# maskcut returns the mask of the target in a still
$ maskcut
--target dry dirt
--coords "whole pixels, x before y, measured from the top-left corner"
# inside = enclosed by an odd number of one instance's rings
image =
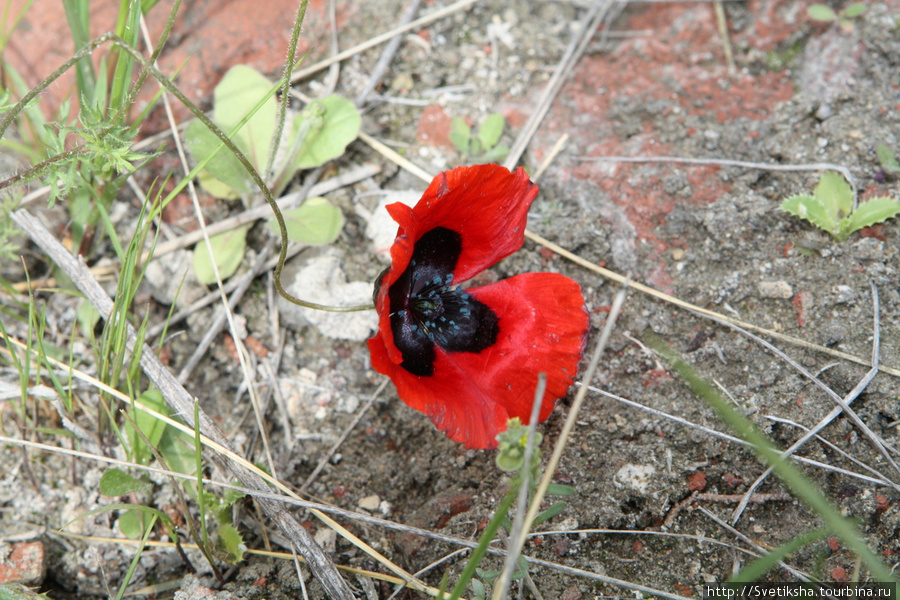
[[[539,182],[541,192],[530,213],[529,228],[580,256],[694,304],[809,342],[869,360],[873,341],[873,287],[878,289],[882,364],[900,368],[900,231],[896,220],[864,231],[841,244],[777,209],[785,196],[813,189],[818,173],[664,162],[615,164],[594,159],[607,156],[668,156],[783,164],[836,163],[851,170],[862,198],[897,193],[897,180],[883,173],[873,151],[880,142],[900,153],[900,2],[872,3],[850,29],[812,22],[801,0],[724,2],[735,69],[728,71],[712,3],[629,4],[609,28],[618,35],[596,40],[575,67],[521,162],[534,171],[563,133],[570,139]],[[751,451],[709,434],[591,392],[555,478],[576,488],[566,507],[524,550],[529,556],[695,598],[702,584],[723,581],[749,560],[748,545],[711,518],[729,519],[734,506],[727,499],[744,492],[764,469]],[[531,112],[585,11],[582,3],[487,0],[407,36],[378,90],[387,100],[368,104],[362,127],[432,173],[467,162],[446,140],[449,116],[462,116],[476,124],[500,111],[509,123],[503,142],[510,143]],[[640,343],[649,331],[657,333],[784,448],[831,410],[834,401],[791,366],[750,338],[632,290],[593,386],[696,424],[726,433],[726,426]],[[355,511],[362,505],[391,520],[475,540],[507,487],[489,452],[467,450],[435,431],[426,417],[405,407],[388,384],[308,490],[313,498]],[[277,378],[288,405],[295,440],[286,440],[282,414],[270,403],[266,424],[279,477],[300,486],[383,379],[371,370],[364,342],[332,339],[283,317],[286,335]],[[33,480],[23,467],[21,452],[8,445],[2,460],[3,536],[45,526],[49,569],[43,585],[56,597],[103,595],[117,584],[133,555],[131,546],[74,541],[51,533],[73,516],[98,504],[99,465],[37,454],[30,457]],[[372,251],[356,206],[377,204],[373,190],[422,190],[425,185],[358,142],[324,176],[370,161],[383,167],[380,176],[328,196],[341,207],[348,222],[334,247],[350,280],[373,281],[384,265]],[[896,488],[807,465],[803,469],[842,512],[856,521],[872,547],[890,566],[897,562],[900,516]],[[264,459],[236,360],[221,335],[186,386],[254,461]],[[592,321],[591,347],[619,287],[531,243],[483,276],[487,280],[530,271],[559,271],[581,282]],[[758,545],[773,548],[821,525],[818,518],[794,499],[751,504],[734,527]],[[896,482],[897,476],[850,420],[840,416],[798,454],[852,472],[865,471],[838,452],[845,452]],[[223,590],[238,597],[295,598],[300,592],[291,562],[255,557],[235,569]],[[456,548],[343,519],[341,523],[410,572],[417,572]],[[858,415],[875,433],[896,444],[900,378],[880,373],[853,403]],[[340,46],[347,47],[386,29],[403,10],[402,2],[339,3]],[[829,581],[852,577],[857,559],[831,537],[806,546],[787,560],[792,567]],[[775,340],[776,345],[843,397],[866,374],[867,367]],[[631,592],[572,574],[534,566],[530,573],[544,598],[621,597]],[[267,283],[262,277],[237,307],[250,336],[275,351]],[[206,330],[210,308],[170,331],[165,351],[177,372]],[[141,560],[134,586],[177,580],[186,572],[173,551],[149,550]],[[374,49],[343,63],[336,91],[355,98],[380,54]],[[249,548],[264,547],[263,527],[249,502],[236,513]],[[339,537],[332,555],[337,564],[380,570],[380,566]],[[74,302],[41,294],[57,331],[70,332]],[[546,456],[569,410],[571,394],[542,426]],[[108,513],[77,526],[91,535],[118,535]],[[144,501],[163,508],[174,500],[165,478]],[[169,306],[154,303],[148,291],[139,298],[155,323],[164,319]],[[421,576],[435,586],[446,568],[462,569],[458,558]],[[672,510],[696,490],[720,496]],[[311,63],[327,54],[327,35],[316,38]],[[786,489],[771,477],[757,491],[776,494]],[[258,226],[249,239],[261,249],[268,234]],[[201,572],[199,584],[219,588],[208,572]],[[306,30],[324,24],[319,6]],[[390,585],[375,584],[378,598],[391,595]],[[216,205],[212,219],[239,207]],[[792,580],[790,573],[775,569],[771,580]],[[321,597],[317,582],[309,580],[310,597]],[[311,94],[322,88],[313,81],[301,86]],[[126,194],[122,201],[134,212],[138,203]],[[323,527],[305,515],[313,534]]]

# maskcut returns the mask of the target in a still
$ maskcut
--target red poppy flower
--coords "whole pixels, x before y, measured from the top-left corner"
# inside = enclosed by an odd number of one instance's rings
[[[403,402],[424,413],[452,439],[472,448],[492,448],[509,418],[529,419],[539,371],[547,374],[547,386],[539,417],[543,421],[574,380],[589,324],[580,287],[569,278],[553,273],[527,273],[481,287],[462,289],[459,285],[523,246],[527,212],[538,191],[521,167],[513,173],[495,164],[457,168],[437,175],[413,209],[399,202],[386,207],[400,228],[391,251],[392,264],[376,281],[375,300],[380,329],[368,342],[373,368],[392,379]]]

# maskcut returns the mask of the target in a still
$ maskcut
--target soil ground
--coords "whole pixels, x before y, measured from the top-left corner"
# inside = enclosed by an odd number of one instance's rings
[[[785,197],[813,189],[818,172],[670,162],[625,163],[596,160],[609,156],[701,158],[787,165],[835,163],[852,172],[861,199],[898,193],[897,180],[884,172],[874,152],[880,142],[900,153],[900,2],[872,3],[849,27],[813,22],[802,0],[723,2],[730,39],[719,35],[713,3],[630,3],[578,61],[521,162],[534,172],[563,134],[569,140],[539,182],[541,192],[529,215],[529,229],[582,257],[689,302],[783,334],[869,360],[874,340],[873,288],[878,291],[882,364],[900,368],[900,231],[896,220],[864,230],[842,244],[777,208]],[[765,470],[751,450],[596,393],[590,393],[555,478],[576,488],[564,511],[526,545],[526,554],[565,566],[699,598],[702,584],[723,581],[752,558],[745,551],[778,546],[821,525],[817,517],[794,499],[775,497],[749,506],[734,526],[748,541],[725,527],[738,496]],[[363,129],[432,173],[471,161],[448,142],[449,118],[458,115],[477,125],[493,112],[504,114],[508,124],[503,142],[510,144],[530,114],[586,10],[583,3],[486,0],[406,36],[363,119]],[[833,400],[790,365],[747,337],[671,305],[631,291],[593,386],[695,424],[727,433],[711,409],[663,366],[641,341],[652,331],[683,355],[782,447],[787,447],[834,408]],[[314,499],[466,539],[476,539],[507,487],[491,452],[467,450],[436,431],[426,417],[406,407],[388,384],[307,490]],[[274,402],[268,407],[267,430],[279,478],[300,486],[383,381],[371,368],[364,342],[330,337],[285,315],[274,329],[268,282],[260,277],[237,308],[248,334],[273,356],[284,340],[275,380],[285,398],[292,439]],[[118,583],[135,553],[131,545],[76,541],[53,532],[82,511],[110,502],[97,491],[102,465],[9,449],[2,454],[2,538],[42,528],[47,571],[41,585],[55,597],[104,595]],[[200,1],[187,6],[163,68],[193,50],[197,58],[178,83],[204,107],[224,70],[246,62],[275,77],[289,32],[290,15],[263,23],[239,1],[215,7]],[[872,548],[891,566],[897,561],[900,512],[896,488],[846,473],[865,471],[843,452],[896,482],[897,476],[849,418],[839,417],[797,454],[846,471],[802,468],[842,512],[856,521]],[[383,168],[376,177],[329,195],[348,220],[333,249],[350,281],[373,281],[385,265],[371,247],[361,206],[373,210],[382,191],[422,191],[424,184],[357,141],[322,177],[368,162]],[[171,550],[148,550],[139,561],[134,587],[174,580],[190,597],[207,585],[230,597],[297,597],[298,579],[290,561],[251,557],[220,587],[193,553],[198,579],[185,580],[182,560]],[[264,459],[237,362],[222,333],[186,386],[252,460]],[[531,242],[482,276],[483,282],[529,271],[558,271],[580,281],[592,322],[591,348],[619,287]],[[343,519],[342,524],[411,573],[423,569],[455,547]],[[859,417],[890,445],[896,444],[900,379],[881,372],[853,403]],[[387,29],[405,8],[400,1],[337,4],[340,45],[344,49]],[[854,577],[856,557],[831,537],[805,546],[786,561],[795,569],[831,581]],[[776,345],[842,397],[854,388],[869,368],[776,340]],[[621,597],[628,591],[567,572],[532,566],[530,573],[543,598]],[[170,366],[177,373],[204,333],[213,310],[204,309],[170,332],[165,345]],[[379,58],[375,48],[342,63],[336,92],[354,99]],[[373,560],[304,515],[338,564],[379,570]],[[316,3],[304,31],[310,64],[328,56],[327,10]],[[248,502],[235,512],[250,548],[281,541]],[[76,302],[66,297],[41,294],[56,332],[70,332]],[[92,536],[118,536],[114,515],[106,513],[68,528]],[[548,455],[570,407],[571,393],[541,427]],[[165,216],[178,233],[194,227],[186,198]],[[175,503],[169,482],[160,478],[146,501],[162,509]],[[169,310],[148,287],[139,300],[159,323]],[[146,183],[176,163],[166,155],[139,176]],[[241,208],[205,198],[211,221]],[[435,586],[445,568],[462,569],[458,558],[421,576]],[[325,72],[299,84],[309,94],[322,92]],[[136,215],[138,203],[126,193],[123,231]],[[252,248],[263,248],[268,233],[259,225],[249,236]],[[782,494],[784,486],[770,477],[757,492]],[[261,374],[270,360],[262,349],[254,359]],[[679,504],[697,490],[711,495],[704,500]],[[30,19],[46,13],[31,9],[23,31],[37,31]],[[795,575],[775,568],[771,580],[793,580]],[[391,586],[376,583],[376,597],[390,597]],[[314,257],[306,252],[295,259],[295,271]],[[209,36],[198,24],[220,19]],[[27,46],[11,44],[18,56],[30,57]],[[308,580],[311,597],[321,597],[317,582]],[[3,276],[24,280],[10,264]],[[733,70],[726,64],[725,45],[733,52]]]

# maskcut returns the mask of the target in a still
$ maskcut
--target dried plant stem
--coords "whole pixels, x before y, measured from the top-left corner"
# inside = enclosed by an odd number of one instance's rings
[[[93,278],[83,261],[71,254],[38,220],[25,210],[19,210],[10,215],[15,223],[60,267],[103,317],[112,313],[113,303],[106,293]],[[264,511],[281,529],[287,537],[297,543],[300,551],[310,566],[311,570],[332,598],[346,600],[354,599],[354,595],[331,561],[296,518],[286,511],[282,503],[261,496],[258,501]],[[167,402],[186,423],[194,427],[194,399],[179,383],[148,347],[134,348],[137,337],[135,329],[127,323],[128,347],[132,352],[140,351],[140,364],[149,378],[165,397]],[[262,478],[242,465],[232,461],[230,468],[235,477],[250,489],[264,491],[270,489]],[[197,426],[202,433],[223,448],[230,448],[229,440],[208,416],[200,409]]]

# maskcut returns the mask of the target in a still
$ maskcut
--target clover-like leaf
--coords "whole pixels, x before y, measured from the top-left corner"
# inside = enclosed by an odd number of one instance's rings
[[[335,240],[340,233],[344,220],[340,210],[323,197],[314,197],[306,200],[300,207],[285,211],[283,215],[289,239],[292,241],[312,245],[320,245],[329,244]],[[275,233],[279,232],[277,222],[273,219],[266,224]]]
[[[234,274],[242,261],[246,248],[246,236],[250,226],[249,224],[210,237],[210,245],[212,249],[212,256],[209,252],[205,241],[200,241],[195,247],[193,254],[193,267],[198,280],[205,285],[210,285],[216,281],[215,273],[212,264],[213,259],[218,267],[220,277],[224,280]]]
[[[301,147],[294,164],[295,169],[307,169],[319,166],[342,155],[349,144],[357,138],[361,124],[361,117],[355,105],[347,99],[335,95],[331,95],[321,99],[313,101],[294,122],[295,133],[302,133],[304,122],[311,118],[315,120],[305,137],[301,142]]]

